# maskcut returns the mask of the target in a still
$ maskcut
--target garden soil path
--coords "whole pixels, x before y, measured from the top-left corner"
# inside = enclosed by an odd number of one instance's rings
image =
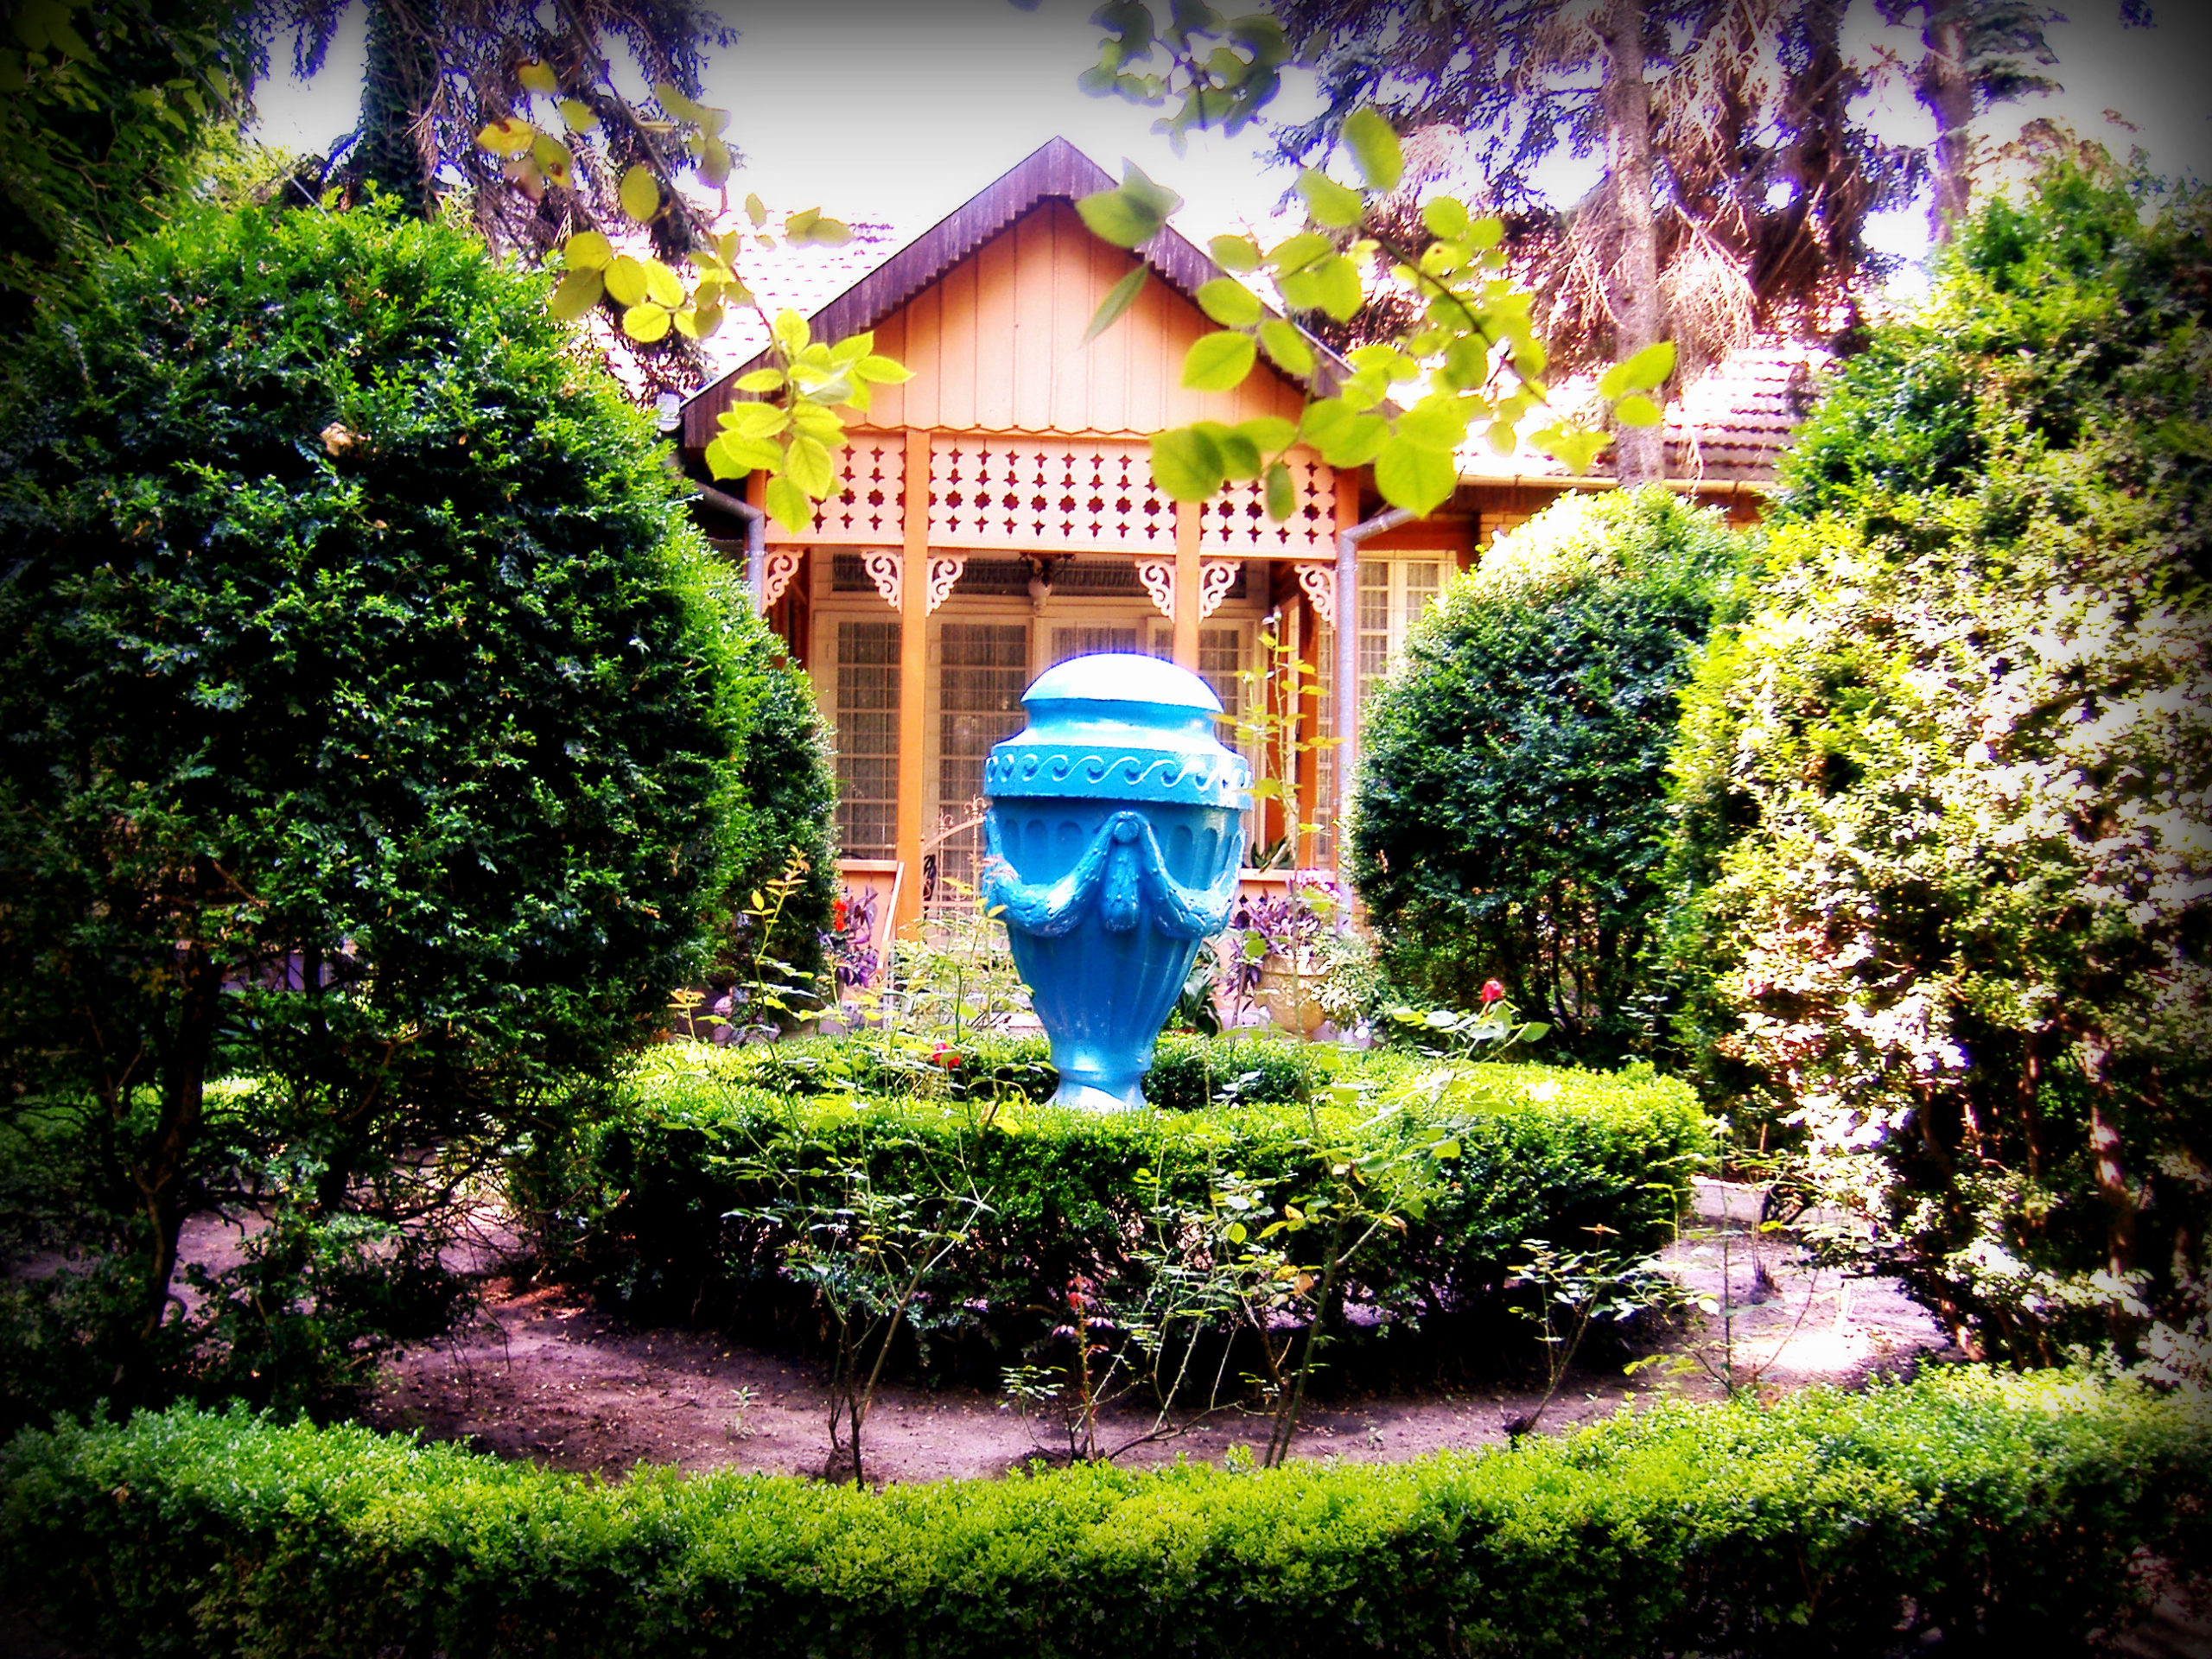
[[[481,1318],[449,1338],[400,1351],[368,1414],[370,1421],[566,1470],[616,1475],[642,1464],[817,1475],[828,1452],[829,1396],[823,1367],[801,1356],[748,1347],[723,1332],[633,1325],[569,1287],[525,1286],[496,1273],[487,1279]],[[1758,1250],[1771,1286],[1755,1276],[1745,1191],[1708,1182],[1699,1189],[1702,1228],[1667,1253],[1670,1268],[1692,1289],[1728,1308],[1738,1366],[1757,1368],[1762,1391],[1783,1394],[1821,1382],[1855,1384],[1875,1374],[1904,1374],[1929,1356],[1955,1355],[1933,1320],[1885,1281],[1840,1281],[1834,1271],[1808,1272],[1775,1243]],[[1065,1460],[1067,1436],[1050,1414],[1026,1415],[979,1390],[884,1386],[865,1427],[864,1455],[870,1482],[998,1476],[1032,1459]],[[1511,1379],[1475,1389],[1334,1397],[1308,1408],[1294,1453],[1364,1461],[1400,1460],[1436,1449],[1498,1444],[1541,1400],[1541,1382]],[[1617,1367],[1572,1370],[1541,1416],[1541,1431],[1558,1432],[1666,1391],[1705,1399],[1721,1391],[1703,1368],[1665,1385],[1626,1377]],[[1128,1450],[1116,1461],[1135,1468],[1186,1458],[1210,1461],[1267,1439],[1265,1419],[1230,1411]],[[1682,1345],[1719,1364],[1721,1331],[1710,1319]],[[1112,1448],[1151,1427],[1151,1418],[1111,1420],[1105,1443]]]

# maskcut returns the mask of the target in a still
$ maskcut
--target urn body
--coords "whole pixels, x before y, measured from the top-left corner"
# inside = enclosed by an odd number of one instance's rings
[[[982,899],[1007,925],[1013,955],[1051,1044],[1062,1103],[1115,1110],[1143,1106],[1141,1079],[1150,1066],[1156,1038],[1204,941],[1225,925],[1241,868],[1250,774],[1243,759],[1218,742],[1211,730],[1221,705],[1198,677],[1150,657],[1109,653],[1075,658],[1040,675],[1022,698],[1029,725],[991,751],[984,772],[988,850]]]

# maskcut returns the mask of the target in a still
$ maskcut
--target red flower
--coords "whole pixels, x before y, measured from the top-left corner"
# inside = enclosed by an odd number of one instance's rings
[[[1504,988],[1500,982],[1494,978],[1485,982],[1480,991],[1481,1002],[1485,1008],[1504,997]]]
[[[945,1068],[956,1068],[962,1064],[962,1057],[958,1051],[949,1045],[940,1041],[934,1046],[931,1057],[932,1063]]]

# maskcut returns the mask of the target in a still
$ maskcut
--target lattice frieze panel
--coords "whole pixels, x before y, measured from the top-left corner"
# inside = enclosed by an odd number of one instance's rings
[[[903,480],[906,446],[902,435],[855,435],[838,460],[843,487],[818,505],[815,529],[794,539],[831,543],[897,544],[903,540]]]
[[[931,453],[930,535],[932,544],[1172,554],[1174,545],[1174,505],[1154,486],[1143,445],[944,436],[936,438]]]
[[[1294,505],[1290,518],[1279,523],[1267,516],[1263,480],[1233,482],[1201,508],[1200,548],[1204,553],[1308,558],[1334,556],[1335,497],[1333,469],[1316,460],[1292,458],[1286,461],[1291,479]]]

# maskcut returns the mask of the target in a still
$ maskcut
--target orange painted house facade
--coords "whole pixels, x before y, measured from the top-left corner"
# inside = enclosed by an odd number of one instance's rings
[[[769,523],[760,573],[763,613],[808,675],[835,736],[847,882],[877,889],[894,925],[961,899],[975,881],[982,766],[990,747],[1021,727],[1020,691],[1046,666],[1103,649],[1153,652],[1199,673],[1249,730],[1240,743],[1282,791],[1255,810],[1250,840],[1280,863],[1326,863],[1338,779],[1325,734],[1338,620],[1357,629],[1361,689],[1384,672],[1409,622],[1489,537],[1570,488],[1611,481],[1471,478],[1442,512],[1361,543],[1353,593],[1338,595],[1338,536],[1382,507],[1368,479],[1293,452],[1298,510],[1287,523],[1267,518],[1255,485],[1233,485],[1204,506],[1171,503],[1151,482],[1147,439],[1165,425],[1298,415],[1306,390],[1264,364],[1232,393],[1193,393],[1178,384],[1185,348],[1213,327],[1189,296],[1218,269],[1171,227],[1133,256],[1091,237],[1071,204],[1113,181],[1073,147],[1056,139],[814,312],[817,339],[874,329],[877,348],[914,372],[904,385],[880,388],[842,460],[843,488],[796,537]],[[681,464],[703,481],[702,452],[754,358],[706,387],[680,411]],[[1152,273],[1136,304],[1094,342],[1081,338],[1101,300],[1140,258]],[[746,529],[707,494],[700,515],[709,534],[736,552]],[[1319,671],[1295,698],[1276,671],[1287,652]],[[1757,503],[1739,481],[1715,480],[1712,492]]]

